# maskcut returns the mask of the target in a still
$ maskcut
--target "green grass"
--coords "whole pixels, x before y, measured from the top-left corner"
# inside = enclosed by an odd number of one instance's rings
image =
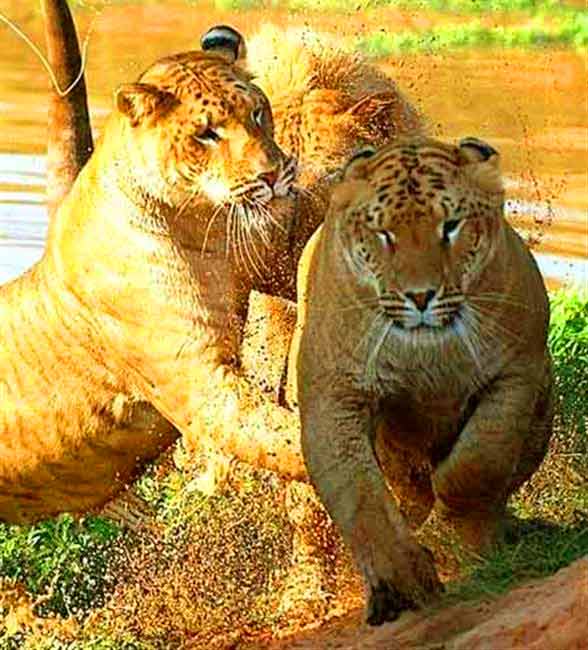
[[[231,11],[238,11],[263,8],[266,3],[255,0],[214,0],[213,4],[216,10]],[[197,4],[198,0],[189,0],[193,4]]]
[[[496,16],[498,23],[506,13],[524,20],[523,24],[489,26],[477,20],[473,20],[464,24],[449,24],[422,31],[407,30],[394,33],[387,31],[384,27],[376,32],[359,38],[351,46],[371,57],[385,57],[401,53],[442,52],[456,49],[485,47],[506,48],[531,48],[551,46],[566,47],[583,51],[588,49],[588,11],[554,0],[211,0],[215,9],[225,11],[236,11],[283,9],[306,12],[313,11],[329,13],[368,11],[386,7],[395,7],[404,11],[441,12],[446,14]],[[131,4],[138,2],[142,4],[159,4],[164,0],[69,0],[80,9],[101,6]],[[192,4],[200,6],[202,0],[185,0]]]
[[[585,522],[576,526],[552,526],[531,522],[519,530],[520,540],[505,544],[488,556],[471,563],[466,576],[461,581],[448,584],[447,596],[451,600],[472,600],[499,595],[524,582],[549,576],[578,559],[588,554],[588,527]]]
[[[213,0],[217,9],[234,11],[278,7],[292,10],[334,12],[350,11],[355,12],[391,6],[406,10],[435,11],[462,14],[501,14],[517,12],[532,19],[524,24],[501,26],[489,26],[475,19],[464,24],[449,24],[422,31],[407,30],[393,33],[383,28],[377,32],[359,38],[354,45],[358,49],[371,57],[384,57],[401,53],[426,52],[440,52],[454,49],[486,47],[513,48],[530,48],[551,46],[568,47],[580,50],[588,49],[588,12],[561,3],[556,0],[371,0],[288,0],[284,2],[277,0]]]
[[[362,11],[388,7],[409,10],[447,12],[465,14],[486,14],[490,12],[522,12],[533,14],[540,12],[554,14],[565,13],[574,9],[561,4],[558,0],[214,0],[214,6],[218,9],[245,10],[249,9],[278,8],[286,8],[292,10],[317,11],[331,12]]]
[[[449,586],[448,597],[453,600],[473,599],[501,594],[521,582],[547,576],[588,554],[588,292],[569,289],[555,291],[550,297],[551,313],[549,344],[553,359],[556,382],[556,409],[555,432],[551,442],[549,453],[543,465],[527,484],[511,499],[510,508],[517,522],[507,536],[508,542],[483,559],[462,559],[463,580]]]
[[[279,571],[288,567],[290,548],[284,532],[289,525],[283,506],[279,480],[269,473],[241,467],[231,484],[210,496],[199,492],[195,478],[199,474],[180,450],[173,455],[178,468],[163,472],[155,468],[145,474],[138,484],[138,492],[156,509],[162,533],[155,541],[148,541],[119,579],[124,587],[113,607],[135,612],[139,623],[109,635],[109,628],[85,630],[74,643],[51,638],[36,641],[34,636],[0,634],[0,650],[152,650],[162,647],[156,639],[170,637],[184,621],[175,618],[174,598],[162,594],[170,579],[192,608],[188,618],[200,615],[221,627],[230,615],[235,625],[271,625],[276,605],[263,599],[269,582],[279,580]],[[527,484],[511,499],[510,508],[517,520],[503,545],[484,559],[461,558],[462,579],[448,586],[448,600],[475,599],[496,596],[527,580],[548,576],[588,553],[588,291],[564,289],[550,295],[551,313],[549,340],[556,378],[556,430],[546,462]],[[116,561],[121,535],[116,525],[95,516],[76,522],[68,515],[30,527],[0,526],[0,576],[22,583],[33,597],[48,595],[35,610],[40,617],[55,614],[83,619],[86,613],[103,605],[113,583],[108,570]],[[135,626],[148,620],[151,611],[158,611],[155,627],[142,642]],[[126,585],[126,580],[144,581],[150,587],[149,603],[141,589]],[[222,612],[215,604],[224,598]],[[211,576],[207,565],[217,567]],[[232,585],[226,594],[224,585]]]
[[[468,14],[474,14],[496,12],[502,13],[511,12],[524,12],[532,14],[539,12],[560,13],[564,11],[573,10],[557,0],[383,0],[378,4],[395,6],[408,9],[435,10],[435,11]]]
[[[231,630],[246,629],[250,631],[271,629],[280,615],[279,606],[285,576],[291,560],[290,524],[285,509],[282,482],[273,474],[241,465],[231,470],[230,479],[209,495],[198,490],[201,467],[192,461],[184,467],[177,451],[173,458],[180,466],[164,472],[153,470],[140,480],[137,490],[157,511],[157,524],[151,533],[143,536],[129,558],[114,601],[109,607],[130,612],[124,624],[129,634],[141,630],[141,637],[149,640],[166,638],[175,642],[188,637],[204,638],[208,634],[229,634]]]
[[[383,30],[360,38],[356,44],[357,49],[369,56],[377,58],[403,53],[428,52],[434,53],[466,48],[492,47],[509,48],[525,48],[555,46],[564,46],[582,50],[588,48],[588,13],[577,13],[549,27],[541,17],[534,19],[528,26],[488,27],[478,21],[474,21],[460,25],[446,25],[418,32],[406,30],[394,34]]]
[[[519,13],[531,16],[539,14],[553,16],[564,15],[576,12],[579,9],[557,0],[209,0],[215,9],[225,11],[239,11],[273,9],[296,11],[334,13],[368,11],[386,8],[395,8],[406,11],[435,12],[451,14],[466,15]],[[71,6],[79,8],[92,8],[131,4],[166,4],[166,0],[69,0]],[[205,3],[201,0],[184,0],[188,3],[201,6]]]
[[[101,637],[89,638],[84,640],[66,641],[55,638],[48,638],[42,639],[37,636],[26,638],[15,635],[11,637],[0,638],[0,650],[44,650],[160,650],[156,646],[131,639],[118,637],[111,638],[105,637]]]
[[[585,455],[585,461],[588,465],[588,291],[561,290],[553,294],[551,301],[551,320],[549,338],[549,346],[553,357],[556,380],[557,410],[560,426],[570,436],[576,435],[580,446],[573,451]]]
[[[9,525],[0,525],[0,576],[22,583],[31,595],[44,597],[38,608],[38,615],[59,614],[65,616],[79,616],[90,609],[102,604],[109,582],[108,567],[120,530],[112,523],[98,517],[89,517],[77,523],[69,514],[30,527]]]

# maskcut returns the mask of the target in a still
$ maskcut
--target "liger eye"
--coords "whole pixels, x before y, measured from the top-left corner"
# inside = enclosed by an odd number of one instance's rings
[[[388,249],[390,249],[394,246],[396,239],[394,234],[385,230],[377,231],[376,234],[381,243]]]
[[[443,230],[442,235],[444,242],[448,242],[451,234],[455,232],[460,225],[463,220],[448,220],[443,223]]]
[[[259,127],[263,127],[263,122],[264,112],[262,108],[257,108],[252,111],[252,119],[255,124]]]
[[[206,144],[215,143],[221,140],[221,138],[219,134],[211,128],[207,128],[204,132],[195,136],[195,139],[200,142]]]

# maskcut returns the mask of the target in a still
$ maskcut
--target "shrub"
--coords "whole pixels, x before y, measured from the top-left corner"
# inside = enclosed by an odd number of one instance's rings
[[[556,380],[557,414],[561,428],[568,436],[578,434],[581,447],[577,452],[588,453],[588,439],[587,435],[588,421],[588,291],[580,292],[568,289],[555,292],[551,298],[551,319],[549,337],[549,346],[553,357]]]
[[[79,616],[89,609],[103,604],[106,591],[111,579],[108,573],[108,567],[115,543],[119,536],[119,529],[112,523],[98,517],[89,517],[77,523],[71,515],[64,515],[30,527],[7,525],[0,525],[0,575],[21,582],[33,596],[46,596],[39,606],[39,615],[57,613],[66,616]]]

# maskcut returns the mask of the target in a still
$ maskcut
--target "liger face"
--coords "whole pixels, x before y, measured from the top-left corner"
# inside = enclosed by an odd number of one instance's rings
[[[373,154],[350,163],[345,180],[336,193],[334,210],[339,202],[340,230],[349,263],[359,283],[376,294],[378,307],[400,330],[444,329],[461,316],[468,295],[490,257],[502,217],[502,192],[494,161],[470,159],[461,149],[423,138],[390,145]],[[484,173],[494,178],[494,186],[485,182]]]
[[[296,171],[294,161],[287,158],[274,141],[272,114],[267,98],[250,80],[247,74],[215,54],[192,52],[168,58],[158,62],[143,74],[136,88],[137,117],[133,126],[147,175],[159,176],[161,182],[174,187],[175,191],[210,201],[215,205],[249,204],[253,206],[266,204],[275,196],[285,196],[290,192]]]

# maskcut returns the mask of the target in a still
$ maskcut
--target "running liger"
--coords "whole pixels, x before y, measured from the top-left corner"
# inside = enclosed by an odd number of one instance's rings
[[[378,150],[364,150],[349,161],[342,181],[334,190],[325,223],[308,244],[299,268],[299,292],[304,298],[299,314],[300,340],[295,342],[291,358],[297,358],[297,377],[303,451],[311,480],[354,555],[369,588],[368,621],[375,624],[394,619],[402,611],[424,601],[440,587],[430,554],[416,543],[401,512],[416,526],[430,515],[478,551],[495,541],[509,495],[531,476],[545,455],[552,428],[552,373],[546,338],[549,313],[547,294],[533,257],[503,215],[504,195],[496,150],[475,138],[464,139],[457,146],[422,137],[403,138]]]

